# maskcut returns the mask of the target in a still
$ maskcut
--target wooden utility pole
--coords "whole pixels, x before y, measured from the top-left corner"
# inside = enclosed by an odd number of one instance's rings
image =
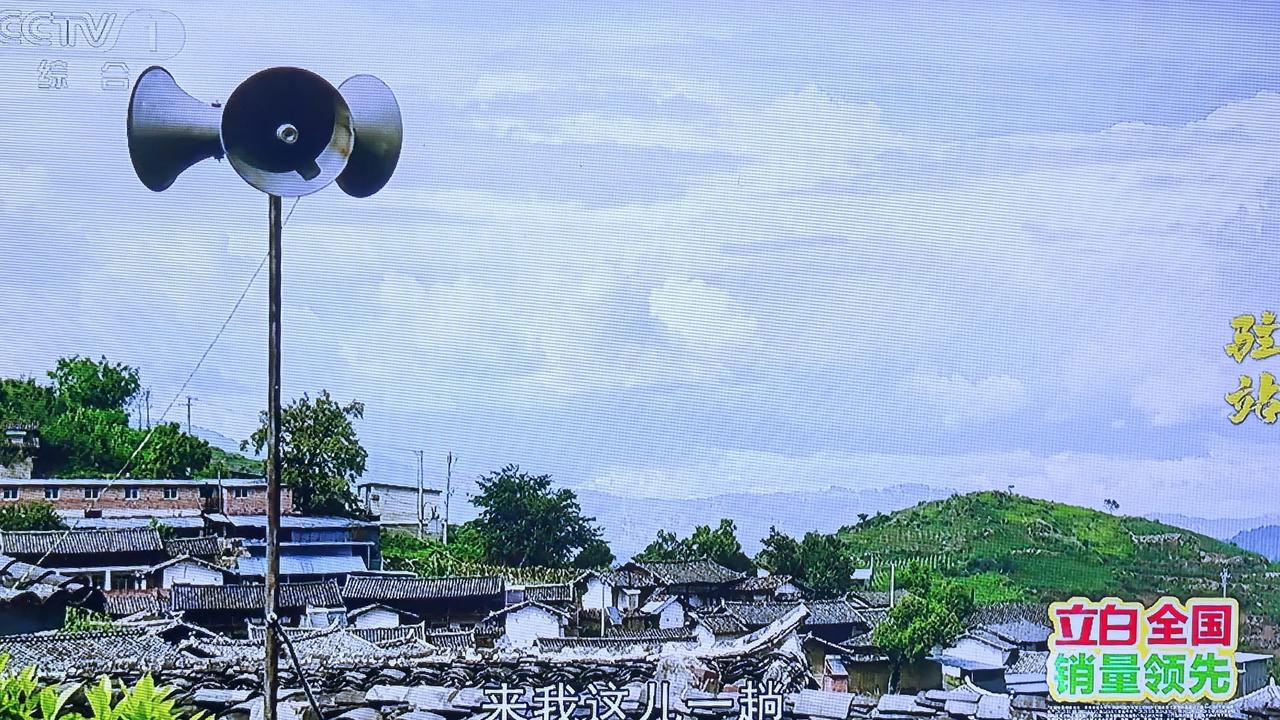
[[[451,484],[451,471],[455,458],[451,451],[447,455],[446,475],[445,504],[445,508],[443,528],[443,543],[448,544],[450,498],[452,493]]]
[[[267,434],[267,510],[265,582],[264,586],[265,606],[264,610],[265,630],[264,644],[265,658],[263,720],[277,720],[277,704],[279,685],[278,663],[279,645],[277,622],[277,593],[279,569],[279,552],[278,539],[281,509],[280,487],[281,479],[280,437],[282,420],[281,399],[281,263],[282,205],[280,196],[269,194],[269,263],[268,372]]]
[[[198,398],[188,395],[186,397],[187,432],[188,435],[192,435],[192,404],[193,400],[198,400]]]

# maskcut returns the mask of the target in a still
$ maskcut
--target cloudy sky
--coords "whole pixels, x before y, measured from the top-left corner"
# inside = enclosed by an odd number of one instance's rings
[[[359,430],[371,453],[369,475],[411,481],[415,448],[425,449],[432,483],[452,449],[463,479],[513,461],[573,487],[647,498],[923,484],[962,490],[995,487],[1095,506],[1113,496],[1127,513],[1179,512],[1206,517],[1260,515],[1280,508],[1259,494],[1280,460],[1275,426],[1229,424],[1223,395],[1268,363],[1228,359],[1229,317],[1273,308],[1280,209],[1280,57],[1274,9],[1175,3],[886,3],[560,4],[559,8],[463,3],[399,4],[167,5],[165,65],[190,94],[224,101],[240,80],[265,66],[302,65],[337,83],[356,72],[376,73],[397,92],[407,140],[396,176],[380,195],[354,201],[334,186],[299,201],[285,231],[285,396],[325,389],[368,406]],[[203,162],[161,195],[143,188],[130,167],[123,128],[128,94],[101,89],[98,70],[104,59],[125,59],[134,72],[154,62],[134,28],[110,53],[0,46],[0,278],[0,375],[41,374],[63,354],[105,355],[141,368],[159,414],[215,334],[265,253],[266,200],[223,163]],[[190,385],[196,423],[238,440],[250,432],[265,394],[265,278],[261,278]],[[40,61],[66,60],[68,88],[37,88]],[[82,3],[64,9],[125,16],[133,7]]]

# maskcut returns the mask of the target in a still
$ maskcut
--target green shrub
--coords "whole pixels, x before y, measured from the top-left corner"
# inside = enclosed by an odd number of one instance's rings
[[[120,699],[114,702],[116,691],[110,678],[103,676],[97,683],[86,688],[85,695],[92,713],[87,720],[178,720],[184,717],[184,713],[176,707],[173,688],[156,685],[150,674],[145,674],[132,689],[121,683],[119,687]],[[206,714],[200,711],[186,720],[204,720]]]
[[[78,685],[69,686],[60,693],[55,687],[39,687],[35,666],[29,666],[17,673],[3,673],[8,664],[8,656],[0,655],[0,720],[54,720],[62,716],[62,708],[70,697],[79,689]]]

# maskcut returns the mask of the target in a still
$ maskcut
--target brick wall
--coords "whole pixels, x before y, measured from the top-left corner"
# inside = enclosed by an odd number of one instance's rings
[[[246,497],[236,497],[235,487],[224,488],[224,507],[219,509],[215,503],[217,487],[210,487],[212,494],[209,498],[202,497],[198,486],[169,486],[176,490],[176,497],[165,497],[165,486],[153,485],[130,485],[124,480],[111,487],[65,484],[53,479],[35,480],[32,484],[6,487],[0,494],[0,505],[25,501],[47,501],[62,510],[84,510],[90,508],[105,510],[131,509],[136,510],[175,510],[224,512],[230,515],[261,515],[266,513],[266,488],[256,487],[246,488]],[[281,488],[282,512],[289,513],[293,511],[293,497],[290,488]],[[45,497],[45,487],[59,487],[59,495],[55,500]],[[85,487],[98,489],[99,497],[95,500],[84,496]],[[136,489],[137,497],[129,497],[131,487]],[[17,498],[7,495],[17,489]]]
[[[267,500],[265,488],[247,488],[247,497],[236,497],[235,488],[225,488],[225,513],[229,515],[262,515],[267,513]],[[292,492],[290,488],[281,488],[281,504],[282,512],[287,513],[292,512],[293,506]]]
[[[166,497],[164,486],[132,486],[122,482],[111,487],[95,486],[80,486],[56,483],[24,485],[17,488],[17,498],[10,495],[14,488],[8,486],[0,494],[0,503],[11,503],[25,501],[48,501],[59,509],[72,510],[82,510],[92,507],[100,509],[179,510],[201,511],[204,507],[204,499],[200,497],[199,488],[188,486],[173,486],[176,491],[175,497]],[[59,487],[59,493],[56,499],[46,498],[45,487]],[[84,493],[85,488],[98,490],[98,499],[87,498]],[[129,497],[129,489],[136,489],[137,497]]]

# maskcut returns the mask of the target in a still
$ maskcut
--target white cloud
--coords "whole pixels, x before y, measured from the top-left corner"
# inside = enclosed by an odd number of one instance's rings
[[[751,342],[754,335],[755,321],[747,316],[727,292],[712,286],[700,279],[668,278],[661,286],[653,289],[649,295],[649,311],[651,316],[661,321],[668,331],[677,337],[683,345],[698,354],[715,355],[738,348]]]
[[[935,370],[921,370],[906,378],[899,389],[901,399],[915,412],[929,418],[938,418],[947,426],[968,422],[980,422],[1013,414],[1027,404],[1028,396],[1023,384],[1019,379],[1005,375],[989,376],[974,381],[957,374],[946,376]]]

